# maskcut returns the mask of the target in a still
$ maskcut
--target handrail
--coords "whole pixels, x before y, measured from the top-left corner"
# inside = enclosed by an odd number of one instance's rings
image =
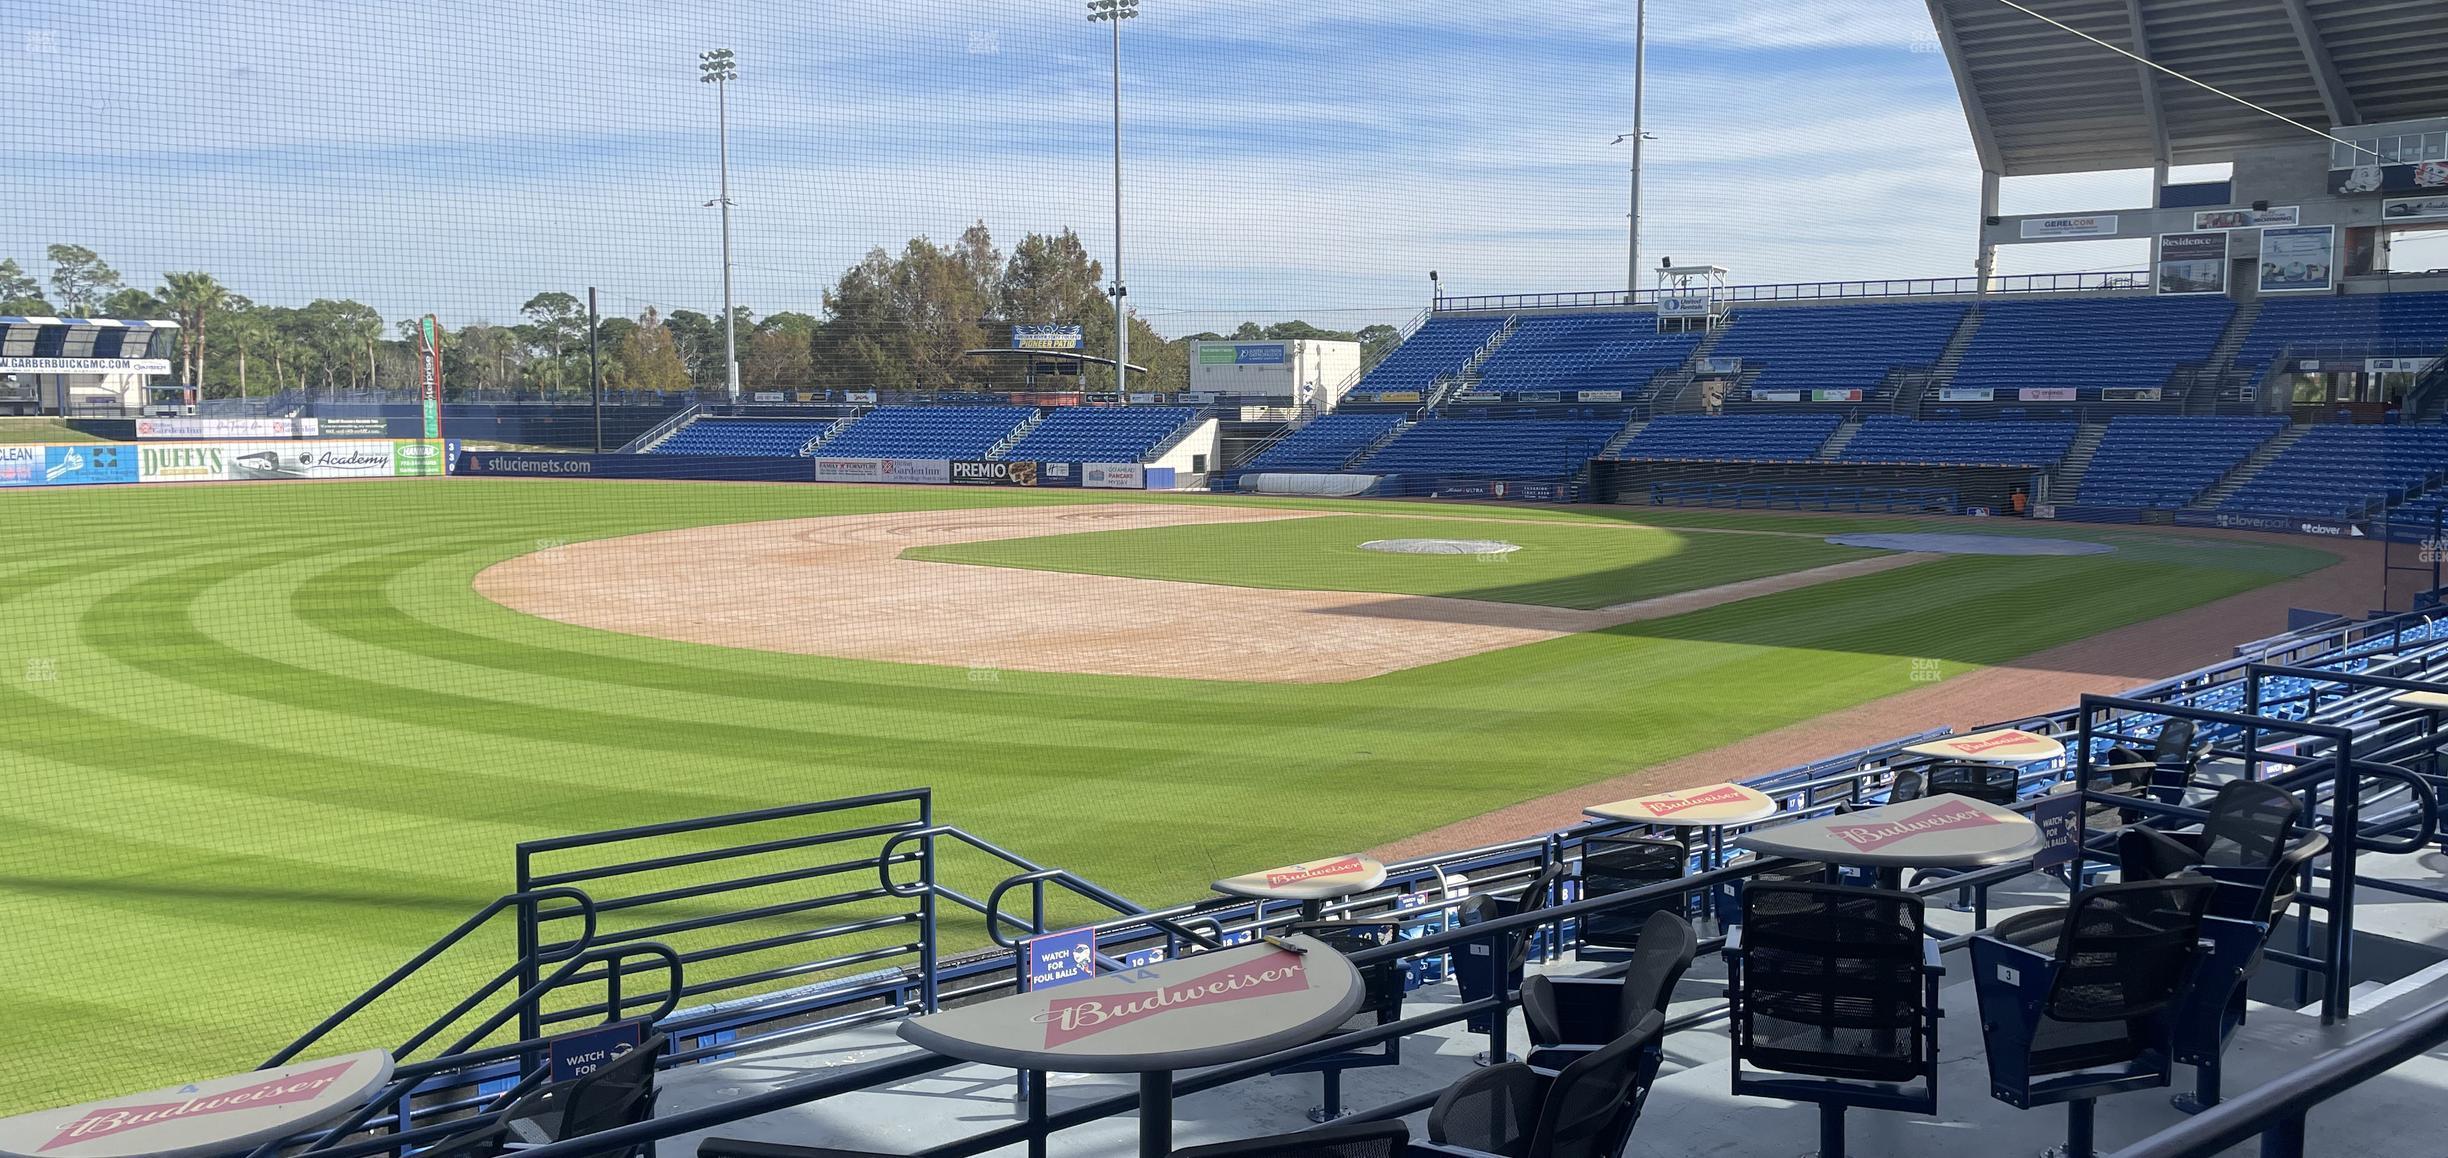
[[[2206,1158],[2257,1134],[2264,1136],[2261,1153],[2267,1158],[2304,1153],[2304,1115],[2312,1108],[2448,1041],[2448,1000],[2442,1000],[2397,1023],[2293,1069],[2284,1079],[2227,1099],[2193,1117],[2108,1154],[2104,1158]]]
[[[679,426],[700,414],[703,409],[702,403],[692,401],[669,417],[620,447],[615,453],[625,454],[642,451],[669,434],[676,432]]]
[[[1991,277],[1952,277],[1838,280],[1724,286],[1717,300],[1728,302],[1768,302],[1910,296],[1955,296],[2063,292],[2139,292],[2152,288],[2150,270],[2014,275]],[[1615,290],[1497,295],[1438,296],[1434,307],[1437,312],[1588,307],[1634,308],[1654,304],[1661,292],[1655,289]]]
[[[998,883],[986,901],[989,935],[999,947],[1018,950],[1023,942],[1003,937],[1002,926],[1007,922],[1033,932],[1045,932],[1030,922],[1022,922],[1001,912],[1001,901],[1010,891],[1021,886],[1049,883],[1059,884],[1079,895],[1117,909],[1127,916],[1145,918],[1145,923],[1209,949],[1221,947],[1221,939],[1196,932],[1174,918],[1155,916],[1127,902],[1116,903],[1120,899],[1067,870],[1055,868],[1017,874]]]
[[[521,957],[447,1013],[426,1026],[393,1052],[396,1057],[407,1054],[464,1014],[524,968],[586,952],[597,931],[596,905],[589,895],[575,888],[554,886],[507,894],[495,899],[265,1061],[259,1068],[272,1068],[286,1063],[503,911],[517,905],[531,910],[545,899],[569,901],[573,907],[557,911],[576,914],[584,920],[583,932],[576,938]]]

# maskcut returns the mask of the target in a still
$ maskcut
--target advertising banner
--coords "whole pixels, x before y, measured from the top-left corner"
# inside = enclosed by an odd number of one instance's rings
[[[45,485],[72,485],[134,483],[138,481],[138,448],[131,445],[105,444],[79,444],[75,445],[54,445],[44,448],[44,467],[42,481]]]
[[[815,477],[817,481],[901,484],[945,484],[951,482],[949,461],[875,458],[820,458],[815,460]]]
[[[2267,515],[2237,512],[2177,510],[2171,513],[2173,523],[2184,526],[2201,526],[2322,536],[2340,538],[2364,538],[2365,533],[2360,524],[2273,514]]]
[[[320,423],[313,418],[141,418],[136,421],[136,435],[140,439],[281,439],[318,436]]]
[[[2385,373],[2403,373],[2422,375],[2438,362],[2438,358],[2416,357],[2377,357],[2364,360],[2366,373],[2378,374]]]
[[[39,445],[0,444],[0,487],[34,486],[40,484],[45,462],[45,449]]]
[[[365,478],[390,478],[398,473],[395,442],[330,442],[298,443],[169,443],[137,447],[139,482]],[[418,444],[431,447],[433,472],[438,474],[440,452],[437,444]]]
[[[1619,403],[1623,401],[1623,390],[1581,390],[1576,392],[1576,401],[1583,403]]]
[[[2077,400],[2079,391],[2075,388],[2022,388],[2017,391],[2018,400],[2028,402],[2072,402]]]
[[[2448,221],[2448,195],[2392,199],[2384,202],[2380,217],[2385,224],[2442,221]]]
[[[1813,402],[1860,402],[1864,396],[1864,390],[1857,388],[1850,389],[1814,389],[1810,393]]]
[[[0,372],[65,373],[90,374],[123,373],[166,374],[171,371],[170,360],[156,359],[29,357],[0,357]]]
[[[1199,365],[1278,365],[1285,362],[1287,346],[1281,342],[1259,343],[1202,343],[1197,348],[1197,360]]]
[[[2327,291],[2334,283],[2335,230],[2333,226],[2264,229],[2261,235],[2259,288],[2263,292]]]
[[[1145,469],[1139,463],[1086,463],[1082,465],[1084,487],[1096,489],[1145,489]]]
[[[1798,402],[1803,400],[1802,392],[1793,390],[1757,391],[1750,392],[1750,398],[1755,401],[1772,402]]]
[[[1034,462],[980,461],[950,461],[950,480],[953,484],[1030,487],[1039,486],[1039,464]]]
[[[2381,193],[2404,194],[2423,194],[2448,191],[2448,163],[2437,159],[2405,163],[2364,165],[2346,169],[2332,169],[2329,174],[2330,193],[2346,195]]]
[[[1940,400],[1946,402],[1988,402],[1994,400],[1994,390],[1990,388],[1945,387],[1940,390]]]
[[[1416,403],[1422,401],[1422,394],[1417,391],[1381,391],[1374,394],[1375,401],[1389,403]]]
[[[2112,402],[2154,402],[2162,400],[2162,388],[2106,387],[2101,390],[2102,400]]]
[[[302,431],[305,435],[331,438],[385,438],[389,436],[389,422],[376,416],[355,418],[305,419],[301,421],[313,424]]]
[[[2287,206],[2264,209],[2225,209],[2198,211],[2194,215],[2192,228],[2197,231],[2228,230],[2253,228],[2297,226],[2300,222],[2300,206]]]
[[[1043,324],[1039,325],[1015,325],[1012,334],[1012,349],[1076,350],[1083,346],[1084,332],[1080,325]]]
[[[421,359],[419,386],[422,424],[421,437],[432,440],[441,438],[441,410],[443,402],[442,363],[442,330],[435,316],[428,314],[418,322]]]
[[[400,441],[393,444],[394,473],[398,477],[425,477],[438,476],[444,473],[445,458],[443,445],[438,442],[416,441]]]
[[[1705,295],[1662,295],[1657,298],[1657,312],[1664,317],[1707,317],[1711,300]]]
[[[1090,980],[1095,976],[1096,936],[1094,928],[1082,928],[1030,939],[1023,944],[1027,971],[1025,989],[1033,991]]]
[[[2118,231],[2118,215],[2091,215],[2087,216],[2065,216],[2023,219],[2019,224],[2021,239],[2034,240],[2115,236]]]
[[[1743,361],[1739,356],[1710,356],[1699,359],[1696,371],[1697,376],[1708,377],[1737,377],[1742,373]]]
[[[2162,295],[2217,294],[2226,292],[2227,259],[2229,234],[2223,231],[2163,234],[2157,239],[2155,268],[2156,292]]]

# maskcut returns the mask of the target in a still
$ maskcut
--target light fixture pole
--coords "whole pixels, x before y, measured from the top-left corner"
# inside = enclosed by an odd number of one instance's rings
[[[1631,142],[1628,216],[1627,307],[1635,304],[1641,267],[1639,257],[1641,176],[1643,141],[1656,139],[1646,133],[1644,127],[1646,0],[1635,0],[1635,48],[1633,128],[1631,132],[1618,136],[1613,143]]]
[[[1089,21],[1110,23],[1112,30],[1113,88],[1113,207],[1114,223],[1113,278],[1109,293],[1114,299],[1116,332],[1115,361],[1116,405],[1128,405],[1127,384],[1129,348],[1129,332],[1123,262],[1121,63],[1120,29],[1123,22],[1138,16],[1139,0],[1088,0]]]
[[[701,82],[716,85],[718,100],[718,142],[720,173],[720,192],[716,200],[721,212],[722,274],[724,354],[728,400],[734,407],[739,403],[740,393],[732,284],[731,228],[731,200],[728,189],[727,122],[727,85],[737,77],[734,53],[726,47],[701,53]]]

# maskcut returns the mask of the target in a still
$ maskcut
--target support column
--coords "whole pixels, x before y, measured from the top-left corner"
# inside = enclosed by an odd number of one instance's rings
[[[1990,220],[2000,215],[2000,175],[1996,170],[1984,169],[1981,180],[1979,237],[1976,268],[1979,285],[1976,293],[1985,297],[1995,276],[1996,246],[1989,240],[1987,232]]]

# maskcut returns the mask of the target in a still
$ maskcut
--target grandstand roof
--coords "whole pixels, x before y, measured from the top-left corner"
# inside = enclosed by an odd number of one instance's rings
[[[1983,168],[2009,176],[2228,161],[2238,150],[2310,139],[2301,130],[2124,57],[1994,0],[1925,0],[1955,76]],[[2448,5],[2436,0],[2016,0],[2025,6],[2176,71],[2318,128],[2448,115],[2448,73],[2437,67],[2437,46],[2448,41]]]

